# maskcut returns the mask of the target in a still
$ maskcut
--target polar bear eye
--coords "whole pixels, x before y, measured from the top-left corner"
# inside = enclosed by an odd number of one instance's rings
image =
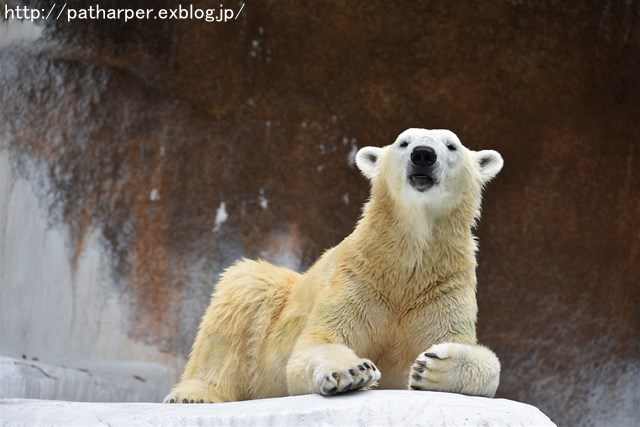
[[[408,146],[408,141],[404,141],[402,142],[401,142],[399,146],[402,148],[404,148]]]
[[[449,151],[456,151],[457,149],[457,147],[453,144],[448,144],[447,147]]]

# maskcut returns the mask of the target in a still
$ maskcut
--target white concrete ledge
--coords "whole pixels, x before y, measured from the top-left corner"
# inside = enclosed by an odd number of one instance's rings
[[[161,402],[172,384],[172,380],[175,376],[174,370],[162,365],[152,363],[104,361],[77,361],[73,367],[54,365],[32,360],[26,360],[0,356],[0,398],[47,399],[92,402]]]
[[[25,426],[128,426],[413,426],[555,426],[553,422],[538,409],[529,405],[504,399],[491,399],[443,393],[408,391],[376,391],[352,392],[345,395],[326,397],[311,395],[218,404],[190,404],[118,403],[88,403],[18,399],[0,399],[0,425],[16,427]]]

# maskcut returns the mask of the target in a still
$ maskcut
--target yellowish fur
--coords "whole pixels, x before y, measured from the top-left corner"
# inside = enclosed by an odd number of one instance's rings
[[[375,151],[378,157],[367,174],[372,182],[371,196],[354,231],[339,244],[324,253],[308,271],[301,274],[261,261],[242,260],[228,269],[220,279],[203,319],[181,382],[172,389],[165,402],[222,402],[310,393],[333,394],[358,388],[425,389],[493,396],[498,384],[500,365],[494,354],[476,342],[476,242],[470,230],[479,215],[482,187],[497,171],[484,175],[475,153],[459,145],[459,152],[452,156],[452,177],[447,176],[450,167],[444,164],[442,179],[449,181],[441,186],[446,202],[434,206],[421,202],[420,195],[405,185],[404,158],[396,144]],[[413,130],[414,144],[440,143],[443,135]],[[443,157],[448,155],[446,149],[437,148]]]

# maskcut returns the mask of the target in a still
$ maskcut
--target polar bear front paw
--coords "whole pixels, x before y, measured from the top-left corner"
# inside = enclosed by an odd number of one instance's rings
[[[318,375],[316,382],[318,392],[323,395],[331,395],[356,390],[363,390],[375,388],[381,378],[381,374],[377,367],[369,360],[363,359],[353,367],[343,370],[338,370]]]
[[[444,343],[431,346],[427,351],[419,356],[412,366],[409,376],[409,388],[416,390],[429,390],[459,393],[476,396],[493,397],[499,384],[500,372],[500,362],[494,353],[487,348],[480,345],[453,343]]]
[[[411,367],[409,382],[409,388],[416,390],[426,390],[452,392],[459,392],[459,369],[463,361],[465,349],[463,344],[451,343],[432,345],[427,351],[419,356]]]

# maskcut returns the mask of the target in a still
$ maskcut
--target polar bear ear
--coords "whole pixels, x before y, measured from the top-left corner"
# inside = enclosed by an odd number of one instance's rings
[[[480,172],[483,182],[488,182],[499,173],[502,168],[504,164],[503,158],[497,151],[491,150],[483,150],[475,153],[474,152],[476,160],[479,165]]]
[[[363,175],[369,179],[373,177],[382,148],[376,147],[364,147],[358,151],[356,155],[356,163]]]

